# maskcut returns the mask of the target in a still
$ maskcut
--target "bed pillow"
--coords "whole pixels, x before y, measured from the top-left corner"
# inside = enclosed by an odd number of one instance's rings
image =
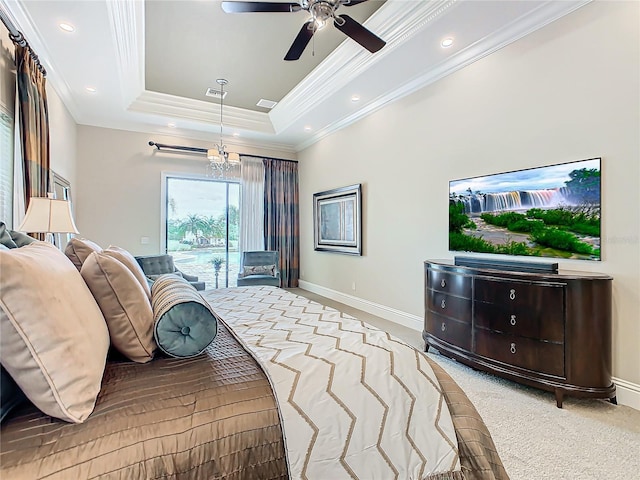
[[[145,275],[141,267],[132,254],[126,250],[116,246],[110,246],[101,252],[118,260],[128,268],[141,285],[150,302],[151,294],[149,284]]]
[[[183,278],[172,274],[167,274],[157,278],[152,287],[152,303],[154,318],[154,335],[159,348],[168,355],[174,357],[192,357],[202,353],[213,341],[217,333],[217,320],[210,307],[190,283]]]
[[[275,263],[270,265],[249,265],[243,266],[242,276],[259,275],[271,275],[271,276],[275,275]]]
[[[153,334],[153,316],[149,299],[140,283],[123,263],[103,252],[92,252],[84,262],[81,270],[81,274],[100,308],[106,321],[113,346],[119,351],[133,361],[141,363],[145,363],[152,360],[156,346]]]
[[[46,414],[73,423],[82,423],[93,410],[100,389],[109,343],[108,329],[98,306],[78,271],[56,247],[44,242],[35,242],[24,247],[0,252],[0,362],[30,401]]]
[[[18,248],[28,245],[35,242],[39,240],[24,233],[12,230],[9,230],[9,234],[11,238]]]
[[[17,248],[16,244],[11,237],[10,233],[6,226],[4,222],[0,222],[0,244],[10,249]]]
[[[72,237],[65,248],[65,253],[66,255],[76,267],[79,272],[84,262],[89,255],[94,252],[101,252],[102,248],[95,243],[89,240],[81,238]]]

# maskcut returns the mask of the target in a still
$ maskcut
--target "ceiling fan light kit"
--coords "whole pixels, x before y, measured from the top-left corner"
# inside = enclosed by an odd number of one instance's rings
[[[304,10],[312,16],[302,27],[284,58],[287,61],[298,60],[316,31],[322,28],[328,20],[333,19],[334,26],[347,36],[354,40],[370,52],[375,53],[385,46],[386,42],[370,31],[358,22],[347,15],[339,15],[335,13],[340,6],[350,7],[368,0],[301,0],[300,2],[284,3],[244,1],[222,1],[222,9],[227,13],[289,13]]]

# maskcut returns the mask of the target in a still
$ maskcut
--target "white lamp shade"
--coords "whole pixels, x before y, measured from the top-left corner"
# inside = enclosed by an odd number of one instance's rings
[[[224,162],[224,158],[219,152],[217,148],[213,148],[215,149],[208,149],[207,152],[207,156],[208,160],[209,160],[216,163],[222,163]]]
[[[236,164],[240,163],[240,157],[238,153],[234,152],[229,152],[228,155],[228,162],[231,163]]]
[[[24,219],[18,229],[18,231],[37,233],[79,233],[72,217],[70,202],[63,200],[59,200],[41,197],[32,197],[29,202],[29,205]]]

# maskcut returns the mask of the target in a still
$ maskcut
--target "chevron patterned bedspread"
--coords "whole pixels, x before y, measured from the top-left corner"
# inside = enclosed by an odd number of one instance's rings
[[[437,379],[424,354],[389,335],[350,316],[276,287],[250,287],[205,291],[203,296],[236,337],[264,368],[278,401],[291,479],[363,479],[462,479],[456,435],[448,407]]]

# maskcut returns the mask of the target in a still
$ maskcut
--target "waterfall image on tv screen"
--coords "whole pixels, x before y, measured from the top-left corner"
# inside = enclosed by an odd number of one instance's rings
[[[601,158],[585,160],[451,181],[449,185],[449,251],[455,251],[591,260],[600,260],[601,168]]]

